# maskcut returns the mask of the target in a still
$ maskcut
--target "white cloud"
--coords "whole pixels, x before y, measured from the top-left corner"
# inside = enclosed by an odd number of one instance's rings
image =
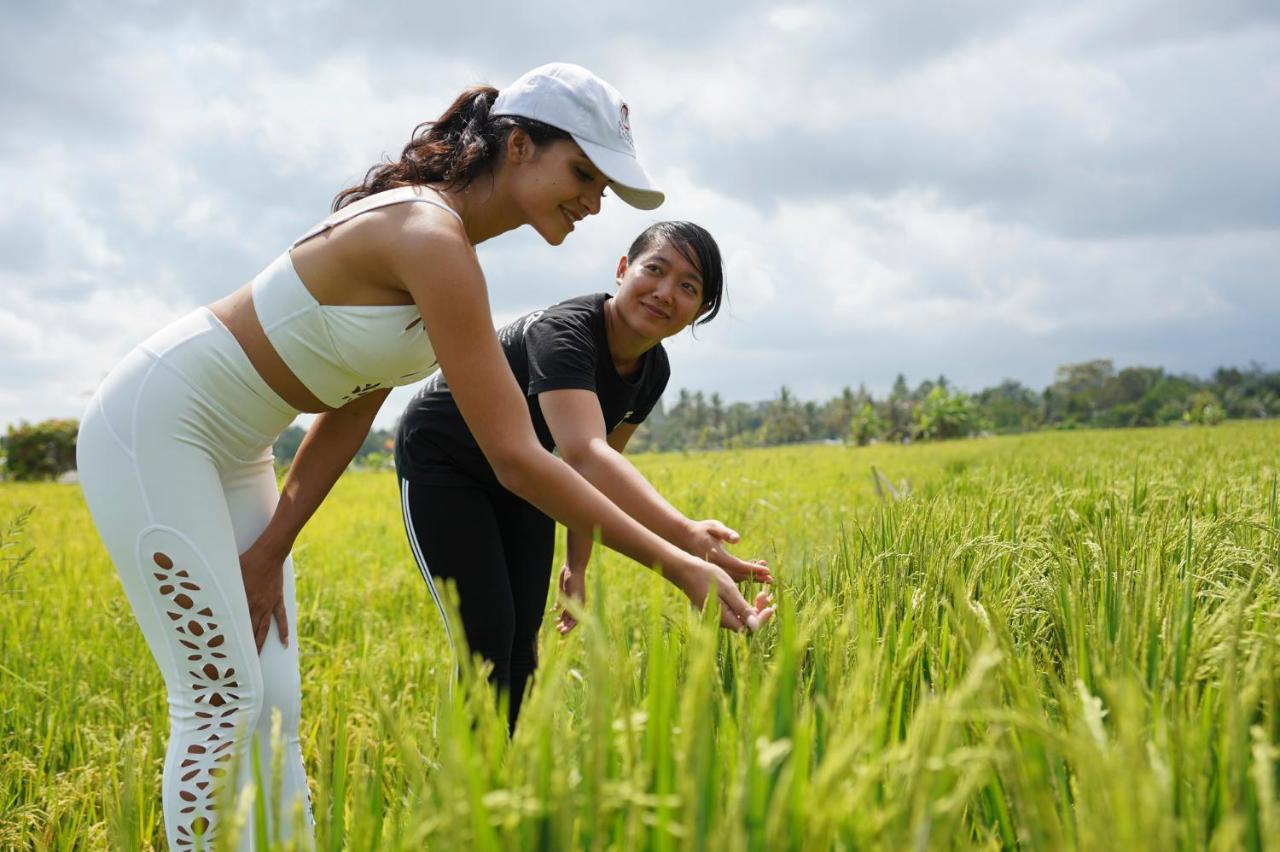
[[[1275,360],[1274,325],[1280,317],[1280,159],[1270,141],[1280,136],[1280,12],[1267,3],[1015,2],[861,4],[730,2],[580,8],[562,16],[523,5],[422,9],[411,2],[358,8],[334,3],[316,15],[285,4],[224,3],[218,10],[89,2],[15,9],[0,36],[0,105],[10,119],[0,131],[0,178],[8,191],[0,216],[0,351],[12,366],[0,383],[0,422],[79,413],[83,392],[126,350],[168,319],[224,294],[251,276],[324,212],[335,193],[383,155],[397,153],[415,124],[438,113],[461,86],[483,79],[499,84],[539,61],[562,57],[592,66],[628,94],[641,152],[669,195],[659,217],[694,219],[718,236],[726,260],[731,298],[720,320],[671,344],[676,386],[718,390],[728,399],[763,399],[785,382],[802,395],[830,394],[846,383],[885,388],[899,370],[915,379],[944,372],[972,389],[1010,375],[1034,384],[1048,380],[1056,363],[1104,355],[1202,372],[1227,361]],[[498,322],[574,294],[611,287],[614,264],[636,233],[658,217],[612,201],[558,250],[524,230],[480,246]],[[404,391],[392,396],[383,423],[403,404]]]

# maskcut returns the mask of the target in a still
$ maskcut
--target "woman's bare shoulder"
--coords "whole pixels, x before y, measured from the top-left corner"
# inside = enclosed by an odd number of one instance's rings
[[[462,224],[451,212],[427,203],[396,205],[403,208],[382,224],[385,255],[388,265],[411,293],[422,287],[464,286],[469,282],[483,284],[483,276],[475,249],[468,239]]]

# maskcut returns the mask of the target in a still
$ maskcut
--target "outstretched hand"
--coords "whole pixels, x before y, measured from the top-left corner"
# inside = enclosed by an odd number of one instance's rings
[[[757,594],[753,605],[748,603],[727,573],[716,566],[704,562],[696,570],[682,576],[676,583],[696,607],[703,607],[713,593],[718,599],[720,607],[720,621],[723,628],[738,632],[744,630],[755,632],[770,620],[775,611],[769,593],[762,591]]]
[[[240,556],[241,573],[249,608],[250,622],[258,652],[261,653],[273,619],[275,620],[281,644],[288,646],[288,625],[284,599],[283,563],[285,558],[273,553],[269,553],[255,544]]]
[[[772,584],[773,578],[765,560],[744,560],[728,552],[724,544],[736,544],[740,539],[739,534],[718,520],[710,519],[696,522],[692,525],[689,541],[685,550],[719,567],[736,582],[754,581]]]

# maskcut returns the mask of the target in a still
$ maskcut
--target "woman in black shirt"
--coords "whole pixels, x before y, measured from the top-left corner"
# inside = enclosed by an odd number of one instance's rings
[[[620,453],[660,397],[669,379],[669,363],[660,341],[695,323],[708,323],[719,310],[724,287],[719,248],[706,230],[689,222],[660,222],[643,231],[617,265],[617,296],[600,293],[572,299],[517,319],[499,331],[499,338],[516,380],[525,390],[536,435],[548,450],[557,447],[563,459],[637,521],[675,545],[717,565],[735,580],[773,581],[765,563],[740,560],[723,549],[739,537],[718,521],[691,521],[669,504]],[[467,646],[493,664],[492,681],[510,696],[508,723],[513,730],[527,681],[536,666],[536,635],[544,612],[554,546],[554,520],[501,486],[459,413],[443,373],[435,373],[408,405],[397,429],[396,457],[406,529],[418,566],[438,607],[437,578],[455,581]],[[592,540],[569,532],[561,593],[581,600]],[[576,624],[567,610],[560,614],[558,629],[565,634]],[[755,603],[763,619],[772,613],[767,596],[762,592]],[[456,641],[445,618],[451,644]]]

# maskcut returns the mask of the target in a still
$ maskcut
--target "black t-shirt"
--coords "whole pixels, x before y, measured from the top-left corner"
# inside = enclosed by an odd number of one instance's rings
[[[532,423],[539,441],[549,451],[555,446],[536,395],[551,390],[582,389],[596,393],[608,433],[623,422],[639,424],[647,417],[664,390],[670,374],[669,361],[661,344],[643,354],[638,372],[626,379],[618,374],[609,351],[603,306],[610,296],[600,293],[571,299],[526,315],[499,329],[498,336],[515,378],[526,394]],[[420,484],[478,483],[497,486],[498,480],[463,419],[442,372],[430,376],[406,408],[398,424],[395,446],[396,469],[402,478]]]

